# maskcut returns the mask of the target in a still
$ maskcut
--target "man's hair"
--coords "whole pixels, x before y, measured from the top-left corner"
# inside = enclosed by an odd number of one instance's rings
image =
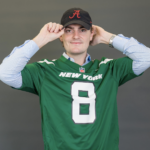
[[[63,43],[64,42],[60,41],[61,42],[63,47],[64,47]],[[92,26],[90,29],[91,33],[92,31]],[[90,40],[89,44],[89,46],[91,42]]]

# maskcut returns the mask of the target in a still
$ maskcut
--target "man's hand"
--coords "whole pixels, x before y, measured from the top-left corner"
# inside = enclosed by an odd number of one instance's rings
[[[92,42],[91,40],[90,45],[94,46],[101,43],[108,44],[109,44],[109,41],[111,37],[113,34],[106,31],[102,28],[98,26],[94,25],[92,25],[92,32],[94,32]]]
[[[38,46],[40,48],[47,44],[49,42],[53,41],[58,38],[62,35],[64,34],[64,29],[61,29],[64,27],[60,24],[58,24],[50,22],[50,23],[45,24],[43,28],[41,29],[39,33],[33,40]]]

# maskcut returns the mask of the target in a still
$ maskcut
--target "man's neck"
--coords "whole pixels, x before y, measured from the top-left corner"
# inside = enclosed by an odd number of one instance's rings
[[[74,59],[75,63],[79,64],[81,66],[85,63],[86,59],[87,53],[84,53],[77,55],[78,54],[74,55],[66,52],[66,54],[70,57]]]

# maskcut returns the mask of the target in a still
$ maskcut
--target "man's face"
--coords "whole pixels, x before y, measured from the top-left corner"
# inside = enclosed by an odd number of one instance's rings
[[[65,29],[64,33],[60,38],[60,39],[63,43],[64,47],[65,48],[67,53],[69,53],[73,55],[75,54],[79,54],[87,52],[87,50],[89,46],[89,42],[92,40],[93,36],[93,32],[92,32],[89,30],[88,30],[82,26],[78,24],[71,24],[73,25],[68,25]]]

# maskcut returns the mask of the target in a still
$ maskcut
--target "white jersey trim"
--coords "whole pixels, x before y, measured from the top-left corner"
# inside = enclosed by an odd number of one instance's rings
[[[105,64],[110,61],[114,59],[105,59],[105,60],[100,62],[99,65],[100,67],[101,64]]]
[[[50,62],[45,59],[43,60],[45,61],[38,61],[38,63],[44,63],[44,62],[48,64],[51,64],[56,65],[52,62]]]

